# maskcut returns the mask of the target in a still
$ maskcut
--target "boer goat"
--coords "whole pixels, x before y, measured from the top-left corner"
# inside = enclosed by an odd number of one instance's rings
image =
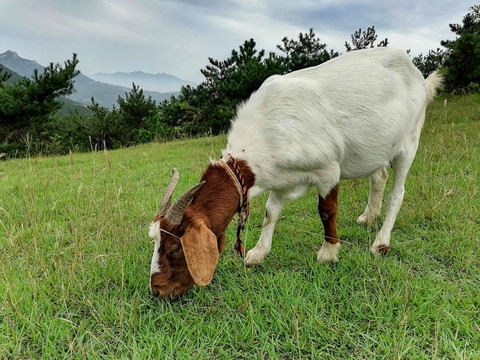
[[[199,183],[186,192],[172,206],[170,200],[179,178],[176,170],[163,198],[159,212],[150,226],[149,234],[155,242],[151,268],[151,290],[155,297],[176,299],[195,284],[205,286],[211,282],[219,254],[225,248],[225,230],[238,210],[243,221],[248,213],[248,200],[270,190],[260,238],[254,248],[248,251],[245,261],[247,266],[260,263],[270,252],[274,227],[285,201],[300,198],[312,186],[316,187],[319,197],[318,209],[325,233],[323,244],[317,255],[318,262],[336,261],[340,245],[336,226],[339,180],[344,179],[370,177],[370,192],[366,209],[357,221],[368,225],[379,215],[387,176],[386,166],[393,165],[394,179],[384,223],[371,247],[371,253],[384,255],[390,248],[390,234],[403,199],[405,179],[416,153],[427,106],[441,83],[441,77],[434,73],[425,80],[420,72],[412,63],[405,51],[388,48],[377,48],[351,52],[320,65],[283,75],[268,78],[249,100],[239,107],[229,133],[227,146],[220,160],[210,162]],[[237,241],[237,249],[242,252],[241,241]]]

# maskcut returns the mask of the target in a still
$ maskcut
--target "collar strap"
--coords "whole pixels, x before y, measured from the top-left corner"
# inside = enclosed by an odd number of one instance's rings
[[[237,238],[235,246],[235,249],[242,258],[244,255],[244,247],[241,238],[241,231],[244,229],[245,223],[248,217],[250,208],[250,204],[248,198],[248,192],[243,175],[237,162],[231,154],[228,154],[229,160],[232,164],[233,170],[223,161],[219,161],[220,164],[234,181],[240,196],[239,207],[237,211],[239,216],[237,220]]]
[[[239,209],[242,207],[243,203],[243,191],[241,183],[239,181],[237,176],[233,171],[226,163],[222,161],[218,161],[217,163],[221,166],[223,167],[226,172],[230,177],[235,185],[237,190],[239,194]]]

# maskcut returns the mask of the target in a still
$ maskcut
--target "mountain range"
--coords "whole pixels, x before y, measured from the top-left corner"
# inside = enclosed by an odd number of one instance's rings
[[[184,80],[169,74],[163,73],[152,74],[139,71],[135,71],[133,72],[97,73],[89,75],[89,77],[97,81],[127,87],[131,87],[133,82],[145,90],[155,91],[163,93],[166,92],[178,92],[181,87],[189,85],[192,86],[196,86],[196,83]]]
[[[94,79],[81,73],[74,79],[74,84],[75,92],[67,97],[68,99],[79,103],[83,105],[90,105],[92,96],[101,106],[109,108],[116,104],[118,96],[124,97],[126,93],[130,92],[132,83],[134,83],[143,89],[145,95],[150,97],[158,103],[171,97],[178,94],[182,86],[191,85],[195,85],[193,82],[186,81],[169,74],[151,74],[138,71],[129,73],[104,74],[100,73],[93,75]],[[32,76],[34,69],[38,69],[43,72],[44,67],[35,61],[20,57],[16,52],[9,50],[0,55],[0,64],[20,76],[27,77]],[[150,89],[169,89],[164,91],[153,91]],[[11,77],[10,82],[14,81]]]

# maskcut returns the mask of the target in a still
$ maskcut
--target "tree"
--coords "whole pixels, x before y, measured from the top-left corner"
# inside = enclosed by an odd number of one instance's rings
[[[210,89],[219,89],[219,85],[228,78],[230,74],[234,69],[234,59],[231,57],[224,60],[216,60],[210,57],[208,58],[209,64],[205,68],[200,70],[205,77],[205,81],[201,85],[202,87]],[[214,95],[221,96],[218,92]]]
[[[264,62],[265,50],[257,51],[254,39],[250,39],[249,41],[245,41],[244,44],[239,47],[239,50],[232,50],[232,59],[234,63],[234,68],[227,80],[224,87],[226,96],[237,101],[241,101],[247,99],[253,91],[257,90],[266,79],[273,74],[266,66],[265,62]]]
[[[209,64],[201,71],[206,80],[195,88],[187,86],[182,88],[180,95],[162,103],[155,115],[149,117],[152,127],[156,128],[158,132],[164,134],[168,137],[174,137],[210,133],[216,134],[227,130],[231,120],[239,103],[247,99],[252,92],[256,91],[267,78],[275,74],[283,74],[303,68],[320,64],[339,54],[335,52],[326,50],[326,44],[322,44],[311,28],[309,33],[300,33],[297,40],[291,40],[285,37],[277,47],[282,53],[278,55],[274,53],[265,54],[265,50],[257,50],[254,39],[247,40],[237,49],[232,50],[229,58],[222,60],[209,59]],[[171,132],[167,131],[169,127],[176,130]]]
[[[223,103],[227,98],[236,105],[240,101],[244,100],[263,83],[264,80],[276,72],[265,62],[265,50],[257,51],[255,39],[245,40],[238,50],[232,50],[230,57],[222,61],[216,60],[209,58],[210,65],[201,70],[206,80],[202,83],[202,87],[207,90],[211,91],[212,99],[215,103]]]
[[[441,45],[447,49],[444,65],[447,89],[451,90],[468,88],[472,83],[480,84],[480,5],[474,5],[463,19],[463,24],[450,24],[450,30],[458,36],[455,40],[447,40],[441,41]]]
[[[308,33],[300,33],[297,40],[289,39],[285,36],[282,40],[282,44],[277,45],[277,49],[281,51],[284,54],[279,56],[282,66],[282,73],[286,73],[308,67],[318,65],[331,59],[339,55],[337,52],[327,50],[327,45],[321,42],[319,36],[318,38],[311,27]]]
[[[209,64],[201,71],[206,79],[195,90],[189,87],[183,88],[178,100],[182,103],[187,102],[190,107],[182,106],[182,112],[185,116],[184,119],[187,123],[191,121],[198,124],[191,128],[203,132],[211,131],[217,133],[226,130],[238,104],[248,98],[253,91],[257,90],[268,77],[278,72],[276,62],[266,60],[264,50],[257,51],[255,39],[245,40],[238,50],[232,50],[230,57],[224,60],[216,60],[209,57]]]
[[[445,51],[439,48],[436,50],[430,50],[428,54],[424,56],[422,53],[412,59],[412,61],[416,67],[420,70],[425,78],[429,76],[433,72],[439,70],[443,66],[445,55]]]
[[[375,47],[375,42],[378,36],[376,34],[375,27],[373,26],[367,28],[367,30],[362,32],[362,29],[360,28],[351,35],[352,46],[346,42],[344,44],[348,53],[350,51],[371,48]],[[380,42],[376,47],[388,47],[388,39],[386,38]]]
[[[3,144],[8,144],[11,142],[21,142],[21,138],[28,132],[30,137],[41,138],[43,127],[48,120],[48,116],[52,114],[62,106],[59,97],[71,94],[74,90],[74,78],[80,73],[76,68],[78,62],[77,55],[74,53],[72,59],[64,62],[64,66],[57,64],[50,63],[44,70],[42,74],[35,70],[32,78],[24,78],[19,82],[15,84],[6,84],[2,81],[0,85],[0,136]],[[4,75],[1,80],[5,79]]]
[[[119,115],[122,119],[123,131],[129,144],[135,144],[145,142],[141,137],[142,129],[144,129],[144,119],[148,117],[151,112],[156,110],[156,103],[150,96],[146,98],[141,88],[133,83],[131,92],[125,94],[125,99],[119,96],[117,100],[119,107],[118,111]]]
[[[0,86],[5,82],[11,77],[11,73],[8,73],[4,67],[0,64]]]
[[[85,137],[88,137],[90,142],[90,146],[92,150],[98,149],[99,150],[107,146],[107,148],[114,148],[118,144],[122,142],[118,139],[122,137],[122,132],[119,120],[118,112],[115,108],[111,111],[104,107],[100,106],[92,96],[91,100],[91,104],[86,107],[94,114],[90,116],[89,120],[85,125]]]

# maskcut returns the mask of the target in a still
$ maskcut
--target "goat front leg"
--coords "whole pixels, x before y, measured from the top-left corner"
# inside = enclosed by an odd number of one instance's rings
[[[255,247],[247,252],[245,262],[247,266],[252,266],[261,263],[271,250],[272,238],[275,225],[283,206],[283,198],[274,192],[271,192],[266,204],[266,208],[262,231],[259,239]]]
[[[338,238],[336,220],[338,213],[338,198],[339,184],[332,188],[326,197],[319,196],[319,200],[318,209],[324,228],[325,235],[323,244],[317,255],[317,261],[322,262],[334,262],[338,261],[338,251],[340,247],[340,241]]]

